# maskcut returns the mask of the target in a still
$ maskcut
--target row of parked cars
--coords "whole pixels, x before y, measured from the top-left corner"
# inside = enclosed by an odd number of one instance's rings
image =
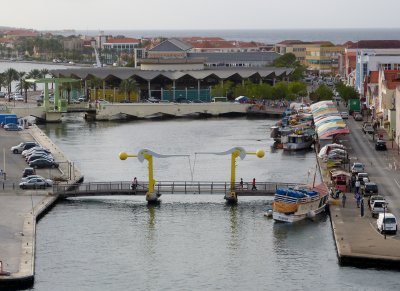
[[[11,150],[14,154],[21,154],[29,165],[29,167],[36,168],[59,168],[59,163],[55,162],[54,158],[51,154],[50,150],[45,148],[41,146],[35,142],[30,141],[28,142],[23,142],[18,145],[12,147]]]
[[[54,161],[54,158],[49,150],[43,147],[37,143],[33,141],[29,141],[27,142],[23,142],[15,146],[11,147],[11,151],[15,154],[20,154],[25,159],[29,166],[30,167],[25,168],[22,174],[22,178],[19,187],[22,189],[44,189],[53,185],[53,181],[36,174],[36,168],[58,168],[59,164]]]
[[[392,213],[388,212],[388,203],[383,195],[379,194],[378,187],[376,183],[370,181],[369,176],[367,172],[365,172],[365,166],[361,163],[357,162],[352,165],[352,175],[354,175],[356,181],[360,182],[361,193],[364,197],[368,197],[368,206],[371,212],[372,217],[377,218],[376,224],[377,228],[380,233],[392,233],[396,234],[398,229],[397,222],[397,218]]]

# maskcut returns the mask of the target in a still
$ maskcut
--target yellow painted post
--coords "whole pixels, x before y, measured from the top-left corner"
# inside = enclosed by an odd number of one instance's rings
[[[240,155],[240,151],[238,150],[234,150],[236,151],[232,152],[231,157],[231,191],[234,191],[235,189],[236,171],[236,158]]]
[[[145,152],[144,157],[148,162],[148,170],[149,182],[149,186],[148,193],[145,195],[151,195],[154,193],[155,183],[153,172],[153,156],[146,153]]]

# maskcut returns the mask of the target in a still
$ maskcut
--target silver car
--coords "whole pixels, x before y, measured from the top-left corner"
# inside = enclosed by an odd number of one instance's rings
[[[39,178],[33,178],[31,179],[20,183],[19,186],[22,189],[45,189],[46,187],[50,187],[53,185],[53,181],[49,179]]]

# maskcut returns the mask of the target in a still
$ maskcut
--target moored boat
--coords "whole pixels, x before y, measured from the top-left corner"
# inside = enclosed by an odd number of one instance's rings
[[[283,149],[286,150],[298,150],[307,149],[311,147],[314,142],[314,132],[310,130],[306,130],[308,131],[296,131],[286,136],[282,136],[281,138],[281,142],[283,145]]]
[[[278,188],[275,193],[273,207],[273,219],[277,221],[288,222],[295,222],[307,218],[311,218],[324,211],[328,200],[328,191],[325,185],[323,183],[313,187],[307,186],[301,186],[293,188]]]

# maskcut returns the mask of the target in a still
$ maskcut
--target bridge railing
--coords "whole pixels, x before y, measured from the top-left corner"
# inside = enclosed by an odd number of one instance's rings
[[[53,186],[53,192],[57,194],[67,194],[69,195],[74,193],[79,194],[114,193],[116,194],[136,191],[142,193],[148,190],[148,182],[138,182],[136,189],[132,189],[132,182],[126,181],[116,181],[114,182],[91,182],[79,184],[58,184]],[[219,194],[231,191],[230,182],[195,181],[157,181],[155,187],[155,192],[163,194]],[[299,184],[297,183],[288,183],[266,182],[257,182],[256,184],[257,190],[270,193],[275,193],[275,190],[280,187],[293,187]],[[248,192],[252,191],[252,182],[245,182],[242,189],[239,183],[235,183],[235,190],[238,192]]]

